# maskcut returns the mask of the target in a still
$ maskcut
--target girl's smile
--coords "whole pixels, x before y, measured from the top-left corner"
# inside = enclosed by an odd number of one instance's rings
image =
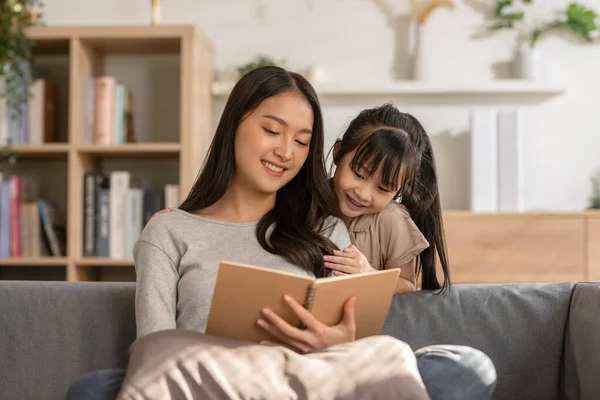
[[[349,207],[358,210],[356,211],[360,211],[366,207],[367,207],[367,205],[363,205],[357,201],[352,198],[349,194],[345,193],[346,200]]]

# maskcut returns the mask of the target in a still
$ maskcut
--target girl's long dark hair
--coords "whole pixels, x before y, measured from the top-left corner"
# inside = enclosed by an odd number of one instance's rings
[[[339,144],[339,150],[334,153],[336,163],[346,154],[357,149],[350,166],[357,172],[360,166],[366,168],[366,173],[369,177],[376,172],[381,164],[383,184],[394,188],[401,176],[403,183],[396,195],[407,208],[411,217],[430,245],[417,258],[417,276],[421,275],[421,288],[427,290],[436,290],[449,288],[451,284],[435,162],[431,143],[429,137],[420,122],[409,114],[400,112],[397,108],[389,104],[383,106],[364,110],[350,123]],[[440,262],[444,277],[443,286],[438,280],[436,269],[436,255]]]
[[[264,67],[253,70],[242,77],[234,87],[226,104],[200,174],[188,195],[179,208],[189,212],[205,208],[215,203],[224,195],[230,184],[236,167],[235,163],[234,144],[237,128],[244,118],[261,104],[264,100],[284,92],[295,91],[302,94],[311,105],[314,117],[309,154],[302,168],[292,180],[278,191],[274,208],[262,217],[258,224],[256,233],[260,244],[265,250],[282,256],[288,261],[319,277],[325,276],[323,254],[331,254],[336,246],[320,233],[333,227],[324,226],[326,219],[329,215],[339,216],[338,204],[332,191],[328,184],[323,152],[324,144],[324,135],[322,115],[318,98],[311,84],[300,75],[278,67]],[[271,235],[267,239],[267,230],[274,225]]]

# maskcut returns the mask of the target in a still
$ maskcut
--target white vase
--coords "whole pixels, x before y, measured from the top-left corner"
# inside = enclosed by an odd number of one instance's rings
[[[515,57],[513,62],[514,72],[514,77],[517,79],[522,79],[534,81],[543,81],[545,78],[545,74],[544,65],[540,50],[537,48],[531,48],[527,42],[520,44],[515,53]]]
[[[426,81],[430,80],[433,74],[432,67],[428,59],[428,55],[426,41],[426,26],[423,24],[415,24],[413,33],[412,70],[412,79],[418,81]]]

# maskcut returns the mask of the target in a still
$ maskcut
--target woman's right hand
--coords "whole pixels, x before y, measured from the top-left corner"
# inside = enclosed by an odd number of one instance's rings
[[[263,314],[265,318],[258,321],[257,324],[279,340],[280,343],[266,341],[260,342],[263,344],[282,344],[300,353],[305,353],[314,349],[319,349],[338,344],[354,341],[356,332],[355,311],[356,297],[352,297],[346,301],[344,307],[343,318],[337,325],[331,326],[327,326],[315,318],[313,314],[289,296],[285,296],[284,299],[307,328],[303,330],[289,324],[284,320],[272,311],[268,309],[263,310]]]

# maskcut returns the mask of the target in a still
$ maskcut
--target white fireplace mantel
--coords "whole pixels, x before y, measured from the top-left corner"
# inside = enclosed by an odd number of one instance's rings
[[[313,83],[323,105],[331,104],[342,105],[371,105],[389,101],[401,106],[415,105],[433,107],[462,106],[470,108],[475,107],[505,107],[534,106],[558,96],[565,90],[559,86],[522,80],[494,80],[496,81],[472,82],[399,81],[393,82],[341,82]],[[212,88],[213,95],[218,99],[227,97],[234,86],[234,82],[214,82]]]

